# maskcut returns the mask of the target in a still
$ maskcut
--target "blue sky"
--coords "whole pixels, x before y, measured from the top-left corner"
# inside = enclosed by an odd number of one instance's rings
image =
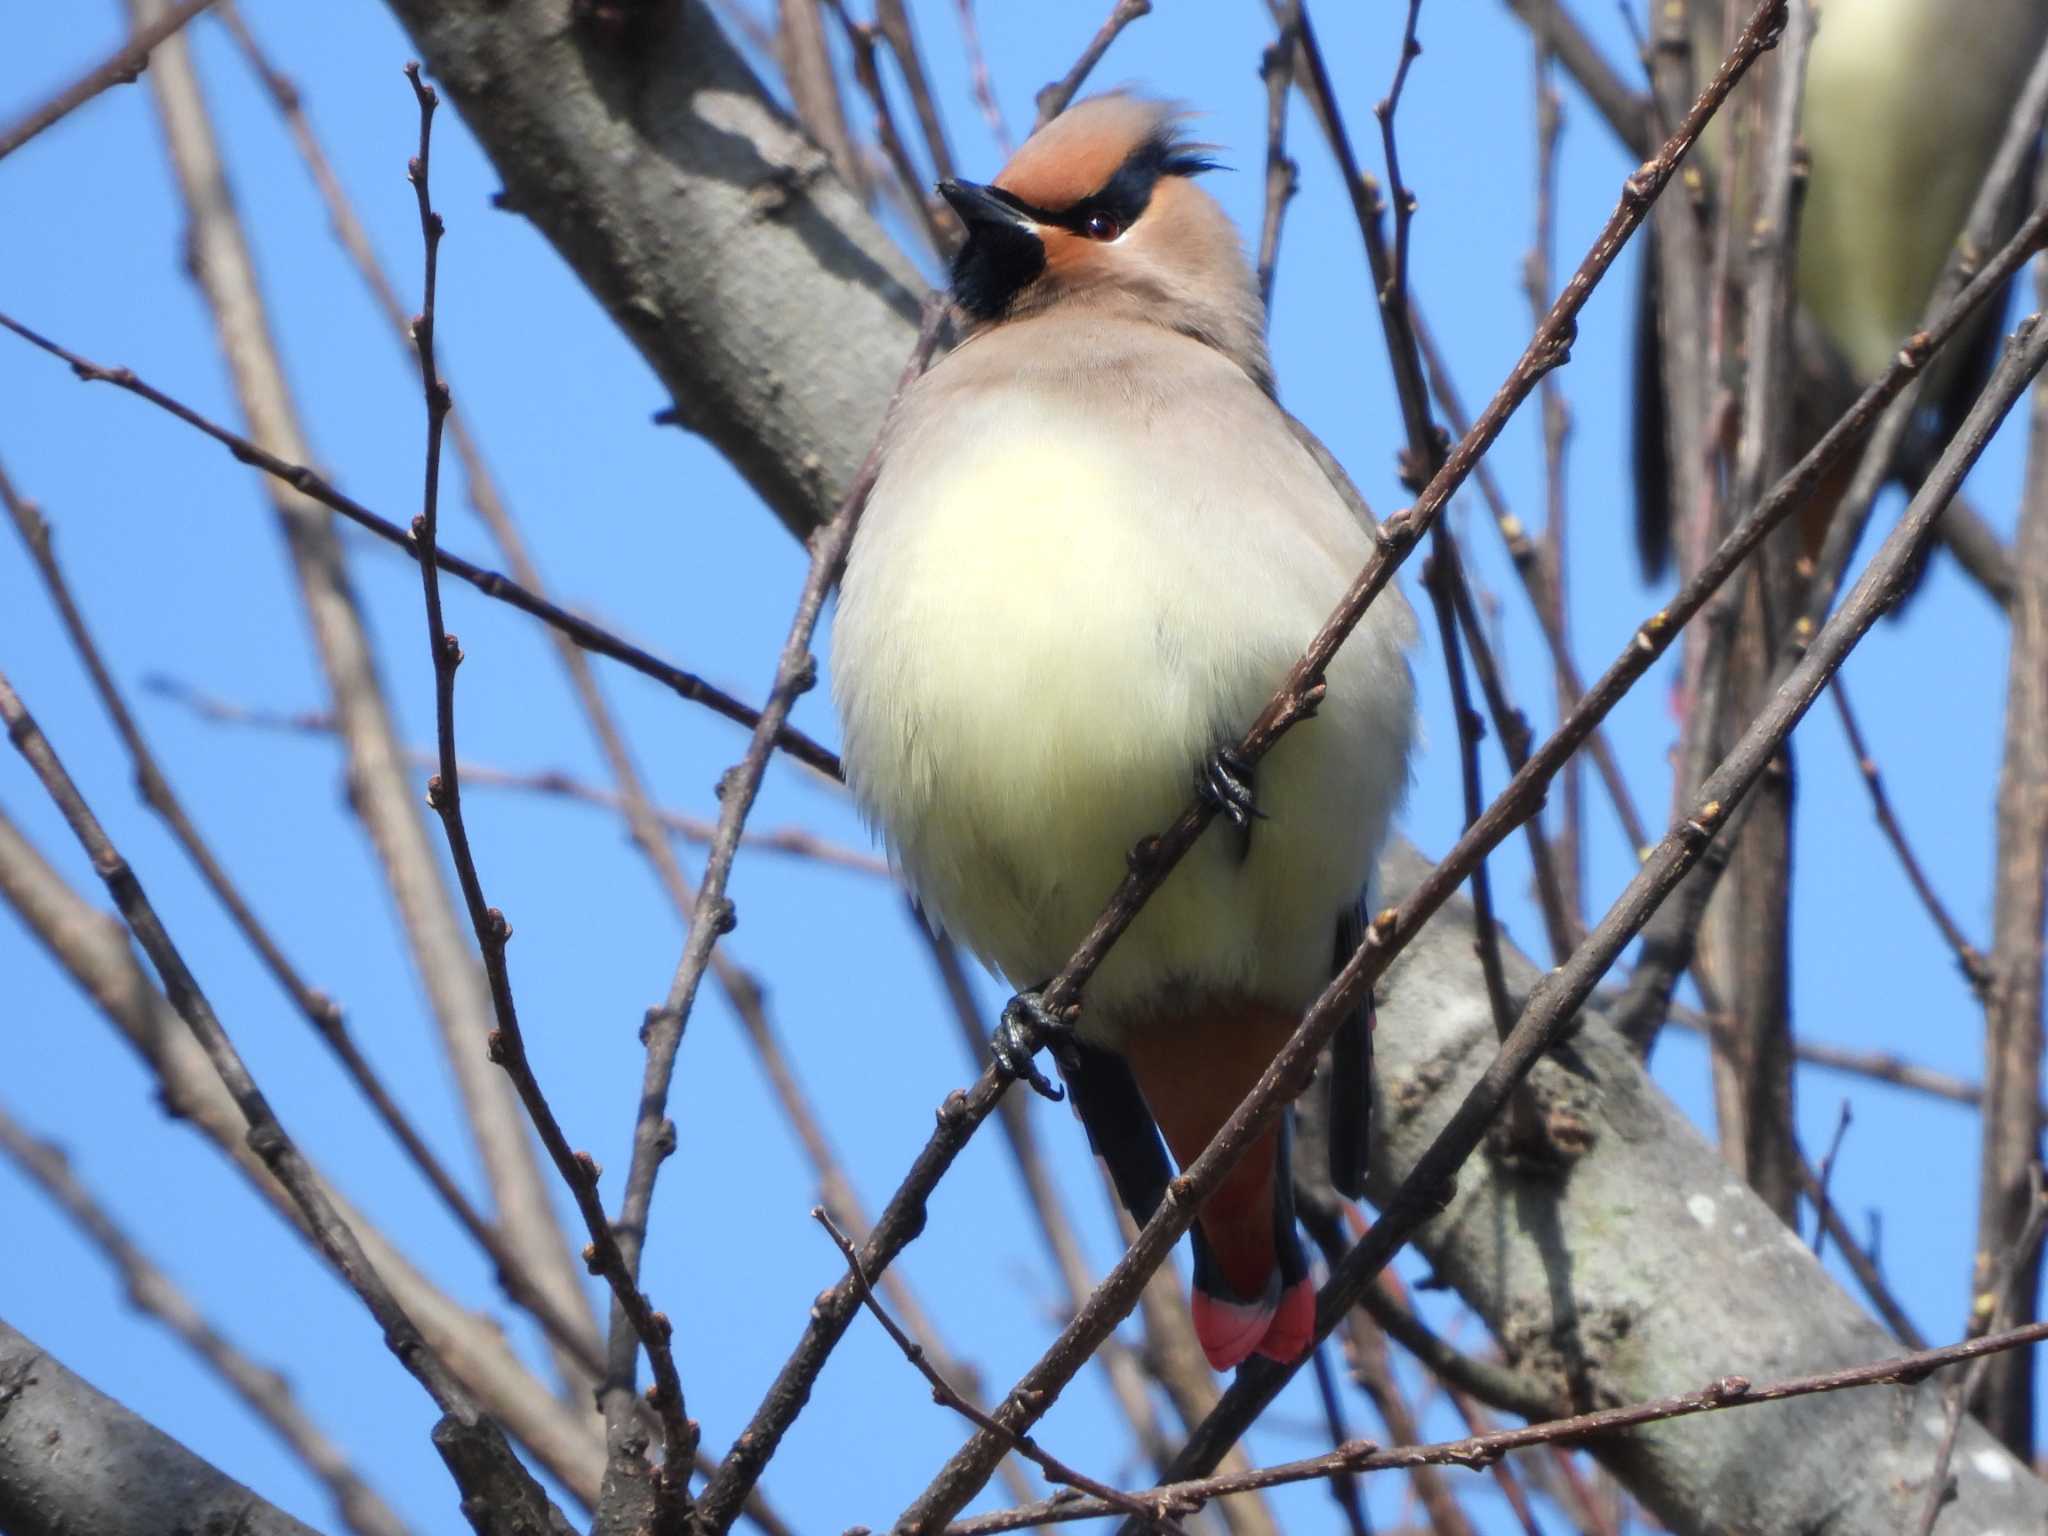
[[[306,974],[331,991],[436,1146],[474,1180],[447,1073],[328,741],[212,725],[141,686],[160,674],[259,709],[310,710],[324,701],[281,543],[253,474],[176,422],[7,340],[0,344],[0,461],[49,516],[80,600],[175,785]],[[558,597],[747,698],[764,693],[804,570],[798,548],[708,445],[651,419],[667,403],[659,383],[532,227],[489,204],[498,181],[453,112],[437,125],[443,366]],[[432,1412],[355,1304],[157,1103],[136,1061],[15,921],[0,913],[0,1103],[68,1151],[132,1234],[250,1351],[284,1367],[311,1408],[422,1532],[462,1528],[427,1434]],[[722,1000],[707,992],[685,1041],[672,1109],[682,1140],[656,1197],[646,1283],[674,1318],[690,1407],[716,1450],[736,1431],[840,1260],[807,1216],[815,1184]],[[0,660],[142,877],[288,1126],[318,1162],[461,1297],[502,1314],[487,1271],[234,935],[131,789],[127,768],[12,534],[0,538]],[[870,1210],[880,1207],[968,1064],[898,894],[872,877],[751,851],[736,867],[733,955],[766,978],[774,1017]],[[680,926],[614,819],[586,807],[478,789],[467,800],[487,890],[516,925],[511,965],[537,1068],[574,1140],[622,1179],[642,1054],[635,1033],[680,953]],[[115,90],[0,165],[0,306],[99,361],[124,364],[216,416],[237,419],[204,304],[181,270],[181,219],[144,84]],[[1520,269],[1532,226],[1531,48],[1504,6],[1437,0],[1401,113],[1403,166],[1420,199],[1412,258],[1415,290],[1475,408],[1505,376],[1531,329]],[[358,498],[404,521],[418,501],[417,384],[338,249],[289,142],[221,31],[192,33],[289,371],[321,467]],[[1883,845],[1830,710],[1801,728],[1795,991],[1802,1032],[1976,1076],[1982,1018]],[[1879,626],[1846,671],[1900,814],[1966,932],[1987,933],[2005,632],[1987,603],[1944,563],[1905,621]],[[21,1262],[0,1264],[0,1314],[121,1400],[313,1524],[334,1526],[321,1490],[165,1335],[125,1311],[108,1268],[11,1168],[0,1167],[0,1208]],[[1272,328],[1281,391],[1383,511],[1399,506],[1399,429],[1359,240],[1314,124],[1297,105],[1289,134],[1304,180],[1287,222]],[[1856,1111],[1834,1186],[1846,1212],[1882,1211],[1887,1275],[1926,1333],[1953,1336],[1965,1318],[1977,1127],[1962,1109],[1814,1070],[1801,1078],[1801,1133],[1817,1156],[1846,1098]],[[418,289],[407,43],[382,6],[250,3],[247,19],[289,74],[403,292]],[[841,1348],[765,1484],[801,1530],[886,1523],[965,1433],[865,1321]],[[993,1134],[969,1146],[902,1267],[952,1343],[995,1386],[1016,1378],[1051,1338],[1057,1284]],[[1573,627],[1583,671],[1596,674],[1653,606],[1630,547],[1625,395],[1632,254],[1588,305],[1569,369]],[[1233,170],[1208,182],[1252,238],[1262,205],[1264,8],[1169,4],[1125,34],[1097,76],[1186,99]],[[603,774],[550,651],[533,624],[455,587],[448,620],[464,641],[459,728],[464,755],[503,767]],[[743,734],[612,668],[605,680],[661,800],[704,815]],[[1100,21],[1100,0],[986,1],[980,20],[999,98],[1014,130]],[[124,33],[119,6],[20,7],[0,22],[0,122],[98,60]],[[412,743],[431,739],[431,686],[410,562],[343,532],[398,719]],[[1371,107],[1387,88],[1405,6],[1325,4],[1317,20],[1362,159],[1379,161]],[[1577,262],[1631,168],[1591,109],[1569,90],[1557,219],[1560,271]],[[1447,847],[1461,822],[1454,735],[1433,638],[1419,658],[1429,739],[1403,826],[1426,851]],[[1476,573],[1500,599],[1503,651],[1517,697],[1548,719],[1546,658],[1485,516],[1462,499],[1452,510]],[[1609,729],[1648,822],[1662,826],[1675,724],[1662,668],[1617,710]],[[999,157],[970,96],[953,7],[927,0],[916,16],[962,173],[992,175]],[[1100,1476],[1143,1480],[1105,1392],[1085,1374],[1047,1422],[1044,1439]],[[1118,1244],[1071,1117],[1032,1106],[1100,1269]],[[778,766],[753,818],[867,846],[840,797]],[[1,756],[0,804],[83,889],[91,874],[20,761]],[[1541,522],[1541,449],[1533,407],[1514,420],[1490,461],[1524,520]],[[1634,869],[1611,814],[1589,787],[1589,898],[1596,916]],[[1978,506],[2009,534],[2023,445],[2009,429],[1971,483]],[[1702,1125],[1711,1123],[1702,1052],[1675,1035],[1656,1054],[1657,1077]],[[1317,1448],[1313,1398],[1291,1391],[1252,1443],[1269,1460]],[[1519,840],[1495,864],[1510,932],[1541,944]],[[451,473],[444,542],[497,564]],[[1278,1496],[1291,1530],[1335,1529],[1328,1497],[1313,1488]],[[1581,8],[1614,58],[1628,47],[1614,7]],[[800,704],[797,722],[828,741],[837,733],[823,689]],[[1383,1479],[1374,1510],[1397,1519],[1407,1487]],[[1499,1501],[1478,1479],[1473,1502],[1491,1528]]]

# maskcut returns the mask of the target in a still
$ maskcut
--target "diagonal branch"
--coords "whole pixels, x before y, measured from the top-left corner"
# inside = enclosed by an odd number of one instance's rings
[[[204,1361],[259,1419],[277,1435],[328,1491],[344,1524],[359,1536],[407,1536],[407,1526],[352,1466],[346,1454],[307,1414],[284,1376],[252,1359],[207,1321],[188,1296],[123,1232],[77,1176],[62,1148],[33,1136],[0,1107],[0,1149],[68,1215],[119,1272],[131,1305],[155,1318]]]
[[[401,932],[430,1007],[431,1023],[458,1090],[467,1132],[483,1170],[499,1230],[565,1315],[589,1309],[583,1278],[557,1214],[532,1144],[507,1087],[476,1048],[490,1018],[490,1001],[402,757],[377,660],[334,521],[319,505],[281,484],[259,480],[281,532],[332,704],[347,741],[350,796],[400,920]],[[250,437],[269,451],[303,463],[315,457],[275,343],[252,250],[227,176],[209,107],[186,37],[178,36],[160,49],[150,74],[152,93],[189,228],[189,268],[206,301]],[[580,1393],[590,1384],[572,1357],[552,1350],[563,1384]],[[157,13],[163,0],[127,0],[138,21]]]
[[[107,367],[91,362],[1,312],[0,326],[66,363],[81,381],[107,383],[150,402],[222,444],[237,460],[251,465],[394,546],[413,554],[415,543],[402,527],[342,493],[312,469],[273,454],[152,386],[125,367]],[[588,650],[606,656],[666,686],[681,697],[751,729],[758,722],[760,713],[700,678],[567,611],[507,577],[437,548],[433,557],[439,570],[544,622]],[[830,778],[841,777],[837,755],[791,726],[777,733],[776,747]]]
[[[489,1057],[505,1071],[584,1220],[590,1236],[585,1262],[605,1279],[650,1359],[656,1385],[650,1397],[663,1432],[664,1470],[654,1485],[656,1529],[675,1530],[690,1512],[688,1474],[697,1445],[669,1343],[671,1326],[639,1289],[598,1196],[599,1167],[588,1153],[573,1152],[531,1068],[511,987],[506,951],[512,928],[485,897],[462,811],[455,734],[455,673],[464,653],[444,623],[436,552],[442,428],[451,400],[436,368],[434,338],[439,245],[445,225],[430,201],[431,123],[439,99],[413,63],[406,70],[419,110],[419,148],[407,171],[415,189],[425,254],[424,298],[413,326],[425,402],[426,442],[422,511],[412,528],[422,553],[419,561],[434,682],[439,771],[428,780],[427,801],[440,818],[487,976],[496,1026],[489,1036]],[[613,1400],[631,1397],[630,1372],[622,1383],[616,1358],[601,1387],[609,1423],[631,1413]]]
[[[1487,852],[1537,808],[1541,782],[1534,769],[1554,747],[1568,757],[1584,733],[1559,731],[1402,911],[1383,911],[1368,927],[1364,942],[1207,1149],[1171,1185],[1167,1199],[1080,1314],[1014,1389],[998,1415],[1014,1428],[1034,1423],[1104,1335],[1128,1312],[1142,1283],[1190,1224],[1203,1199],[1308,1081],[1317,1054],[1334,1032],[1344,1007],[1353,1006],[1396,951]],[[1567,361],[1579,311],[1728,91],[1774,36],[1784,0],[1764,0],[1745,27],[1734,51],[1664,149],[1625,182],[1621,200],[1503,385],[1412,507],[1386,521],[1377,550],[1236,749],[1253,764],[1321,698],[1323,670],[1403,558],[1413,549],[1543,374]],[[1076,1005],[1080,989],[1151,892],[1192,845],[1214,810],[1198,800],[1164,834],[1134,850],[1130,871],[1076,954],[1041,995],[1054,1017]],[[910,1530],[930,1530],[950,1519],[984,1483],[998,1451],[993,1439],[983,1434],[961,1449],[898,1522]],[[1661,647],[1639,631],[1640,649],[1653,657]],[[1439,1181],[1430,1181],[1426,1198],[1435,1198]]]
[[[258,1088],[127,862],[119,854],[11,685],[0,674],[0,722],[65,819],[160,977],[173,1006],[204,1050],[246,1120],[250,1147],[291,1195],[319,1246],[375,1318],[391,1351],[443,1412],[433,1439],[464,1497],[464,1509],[480,1536],[544,1531],[566,1536],[568,1526],[540,1486],[521,1465],[497,1425],[479,1411],[471,1395],[429,1345],[369,1261]]]
[[[1181,1481],[1147,1491],[1142,1496],[1175,1513],[1192,1513],[1219,1494],[1324,1478],[1342,1472],[1366,1473],[1433,1465],[1482,1469],[1515,1450],[1536,1446],[1594,1442],[1623,1430],[1684,1417],[1865,1387],[1917,1383],[1936,1369],[2030,1348],[2048,1339],[2048,1324],[2038,1324],[1887,1360],[1757,1385],[1740,1375],[1725,1376],[1693,1392],[1454,1441],[1381,1450],[1367,1442],[1355,1442],[1328,1454],[1230,1477]],[[943,1536],[988,1536],[1041,1524],[1100,1517],[1118,1512],[1116,1508],[1082,1498],[1056,1496],[1038,1504],[947,1525]]]
[[[148,65],[150,53],[216,0],[179,0],[178,4],[137,25],[132,35],[108,59],[0,131],[0,159],[5,157],[111,87],[134,82]]]
[[[1681,880],[1849,652],[1887,606],[1896,584],[1923,550],[1939,513],[2021,391],[2048,360],[2048,329],[2037,316],[2022,325],[1968,419],[1843,607],[1822,629],[1797,668],[1699,791],[1690,813],[1661,841],[1588,939],[1565,965],[1549,973],[1530,996],[1511,1037],[1383,1209],[1382,1218],[1352,1251],[1324,1288],[1318,1310],[1318,1337],[1338,1321],[1392,1256],[1438,1210],[1455,1174],[1538,1057],[1560,1041],[1592,989],[1657,906]],[[1376,952],[1406,935],[1433,911],[1482,836],[1504,837],[1511,825],[1520,774],[1480,825],[1464,838],[1401,907],[1375,918],[1360,949],[1307,1016],[1289,1051],[1315,1032],[1312,1026],[1385,969]],[[1293,1373],[1287,1367],[1268,1366],[1243,1370],[1210,1422],[1192,1437],[1178,1470],[1199,1471],[1237,1437]],[[1763,508],[1789,512],[1792,499],[1774,492],[1730,537],[1700,573],[1732,570],[1731,549],[1746,528],[1760,539]],[[1218,1136],[1218,1145],[1246,1118],[1249,1101]],[[1647,627],[1639,633],[1635,655],[1654,654]],[[1587,699],[1599,700],[1614,675],[1612,671]],[[1556,756],[1548,742],[1531,766]],[[1840,447],[1840,425],[1828,435]]]

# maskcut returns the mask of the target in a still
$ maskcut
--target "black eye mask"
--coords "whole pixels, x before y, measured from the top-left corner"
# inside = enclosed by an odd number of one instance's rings
[[[1165,138],[1153,138],[1136,148],[1101,189],[1060,210],[1039,207],[1003,188],[991,185],[980,191],[1037,225],[1060,228],[1086,237],[1091,220],[1105,218],[1126,230],[1146,211],[1161,176],[1193,176],[1214,168],[1216,163],[1201,154]],[[970,314],[982,320],[998,318],[1021,290],[1040,277],[1046,264],[1043,243],[1031,230],[1005,221],[969,222],[967,238],[953,265],[954,299]]]

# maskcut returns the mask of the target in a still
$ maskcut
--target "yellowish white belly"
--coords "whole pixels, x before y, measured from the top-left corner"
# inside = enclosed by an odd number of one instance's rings
[[[1043,983],[1065,963],[1123,875],[1127,850],[1189,803],[1204,758],[1243,733],[1366,558],[1370,542],[1295,443],[1277,475],[1246,447],[1180,433],[1177,447],[1055,399],[956,422],[893,457],[868,508],[843,587],[834,633],[834,670],[851,786],[933,917],[1019,988]],[[1083,1031],[1113,1040],[1126,1009],[1172,986],[1239,991],[1289,1007],[1303,1006],[1329,978],[1335,917],[1360,896],[1405,780],[1409,709],[1405,611],[1390,591],[1332,668],[1324,709],[1291,732],[1255,771],[1260,808],[1247,853],[1236,829],[1215,823],[1118,944],[1086,992]],[[1315,496],[1318,503],[1274,505],[1275,496]]]

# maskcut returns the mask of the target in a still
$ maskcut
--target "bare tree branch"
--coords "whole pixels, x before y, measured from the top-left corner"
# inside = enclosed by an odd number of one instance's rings
[[[348,745],[351,803],[362,820],[395,904],[461,1096],[503,1237],[561,1315],[589,1312],[582,1275],[558,1222],[527,1134],[506,1088],[478,1048],[488,1029],[489,998],[463,937],[397,741],[374,657],[330,516],[304,497],[268,479],[263,482],[285,538],[333,703]],[[215,321],[241,410],[255,440],[302,464],[313,458],[277,353],[252,258],[216,142],[211,116],[184,38],[174,36],[159,49],[149,78],[189,225],[192,270]],[[590,1383],[569,1355],[556,1352],[563,1381],[585,1391]],[[139,24],[160,13],[162,0],[127,0]]]
[[[60,1147],[32,1136],[0,1106],[0,1149],[70,1217],[119,1272],[131,1305],[156,1318],[223,1380],[328,1490],[343,1524],[360,1536],[407,1536],[406,1524],[356,1471],[344,1451],[302,1408],[284,1376],[252,1359],[205,1319],[190,1299],[125,1235],[77,1177]],[[8,1409],[0,1403],[0,1422]]]
[[[1997,1270],[2011,1254],[2014,1320],[2035,1318],[2041,1271],[2039,1249],[2020,1240],[2033,1218],[2030,1172],[2041,1160],[2040,1098],[2043,1042],[2044,927],[2048,927],[2048,388],[2036,388],[2025,498],[2016,543],[2004,745],[1996,801],[1997,864],[1994,880],[1979,1206],[1972,1294],[1998,1294]],[[2032,1454],[2034,1359],[2023,1356],[1993,1364],[1971,1406],[1992,1431],[2022,1456]],[[2036,276],[2048,294],[2048,266]]]
[[[239,1536],[319,1536],[315,1531],[270,1504],[75,1375],[11,1327],[0,1320],[0,1526],[13,1536],[160,1536],[169,1531],[233,1531]]]
[[[136,28],[133,34],[106,60],[43,103],[0,131],[0,159],[5,157],[111,87],[134,82],[148,65],[150,52],[210,6],[215,0],[182,0]]]
[[[107,383],[150,402],[224,445],[237,459],[254,466],[316,504],[330,508],[389,543],[410,552],[415,546],[406,530],[337,490],[311,469],[268,452],[137,377],[129,368],[97,365],[0,312],[0,326],[66,363],[81,381]],[[662,683],[680,696],[750,728],[759,720],[758,712],[689,672],[669,664],[498,574],[437,548],[436,567],[485,593],[540,619],[587,649],[611,658]],[[777,735],[776,747],[835,780],[841,775],[837,755],[794,728],[785,726]]]
[[[568,1524],[513,1453],[497,1425],[480,1412],[471,1395],[429,1345],[373,1267],[261,1093],[126,861],[120,856],[4,675],[0,675],[0,721],[66,821],[162,980],[168,998],[206,1053],[244,1118],[250,1148],[291,1195],[318,1244],[376,1320],[392,1353],[443,1411],[433,1439],[463,1495],[463,1511],[480,1536],[512,1536],[543,1531],[568,1536]]]
[[[1428,1466],[1483,1468],[1510,1451],[1534,1445],[1602,1440],[1620,1430],[1682,1417],[1879,1385],[1917,1385],[1938,1368],[2033,1346],[2048,1338],[2048,1325],[2035,1325],[1919,1353],[1756,1385],[1741,1375],[1727,1375],[1694,1392],[1455,1441],[1382,1450],[1367,1442],[1356,1442],[1326,1455],[1272,1467],[1244,1476],[1186,1481],[1137,1494],[1150,1505],[1175,1513],[1193,1512],[1216,1494],[1322,1478],[1341,1471],[1366,1472]],[[989,1536],[1038,1524],[1101,1517],[1121,1507],[1072,1496],[948,1525],[943,1536]]]
[[[193,1128],[223,1154],[266,1205],[316,1247],[307,1217],[248,1144],[242,1114],[182,1021],[140,969],[121,924],[82,899],[0,814],[0,896],[155,1074],[164,1111]],[[313,1177],[434,1350],[551,1475],[594,1509],[603,1450],[595,1416],[565,1405],[516,1357],[496,1321],[468,1312],[435,1286],[317,1171]]]

